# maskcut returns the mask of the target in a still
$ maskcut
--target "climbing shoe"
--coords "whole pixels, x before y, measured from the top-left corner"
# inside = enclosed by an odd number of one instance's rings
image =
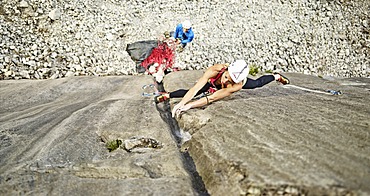
[[[155,96],[154,100],[156,104],[166,101],[166,100],[170,98],[166,98],[168,97],[164,94],[159,95]]]
[[[279,74],[280,76],[280,77],[277,81],[283,84],[283,85],[290,84],[290,82],[288,78],[279,73],[275,73],[275,74]]]
[[[181,53],[184,51],[184,47],[183,46],[179,46],[177,50],[180,54]]]
[[[170,32],[169,31],[165,31],[164,33],[164,37],[167,39],[168,38],[170,38]]]

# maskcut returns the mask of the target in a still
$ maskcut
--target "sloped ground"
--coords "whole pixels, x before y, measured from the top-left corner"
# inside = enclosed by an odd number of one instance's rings
[[[348,193],[358,195],[366,195],[370,194],[370,129],[370,80],[366,78],[338,79],[331,78],[326,79],[294,73],[286,75],[292,80],[292,85],[282,86],[274,82],[262,88],[250,90],[243,90],[226,99],[214,103],[202,109],[193,109],[184,114],[178,119],[180,127],[192,134],[192,139],[183,145],[183,149],[188,149],[194,161],[208,191],[211,195],[278,194],[343,195]],[[166,90],[171,91],[180,87],[190,87],[202,73],[192,73],[182,72],[168,75],[165,81]],[[334,96],[324,92],[329,89],[340,90],[344,93],[339,96]],[[178,100],[172,100],[171,104],[175,104]]]
[[[137,77],[80,77],[54,80],[32,81],[1,81],[0,87],[1,93],[0,122],[0,195],[195,195],[191,178],[186,170],[180,154],[167,125],[161,119],[152,100],[141,96],[143,85],[153,83],[150,76],[139,76]],[[109,153],[101,137],[109,141],[119,139],[125,140],[135,136],[152,138],[163,144],[163,148],[138,148],[129,153],[121,148]]]
[[[216,102],[202,109],[191,110],[178,119],[180,130],[169,130],[178,127],[169,125],[162,110],[166,110],[166,104],[154,105],[151,98],[141,96],[143,84],[151,84],[152,78],[148,76],[78,77],[53,80],[32,81],[28,80],[14,81],[1,81],[0,132],[0,195],[7,195],[202,195],[237,195],[283,194],[330,195],[369,195],[370,171],[369,113],[370,82],[368,78],[337,79],[333,78],[324,79],[306,75],[290,73],[286,74],[292,81],[292,85],[284,86],[271,83],[263,88],[241,91],[224,100]],[[129,139],[135,136],[152,138],[163,144],[163,148],[137,148],[130,152],[120,148],[109,153],[103,140]],[[165,79],[165,89],[169,91],[193,85],[203,71],[181,71],[168,74]],[[180,131],[188,131],[193,137],[181,147],[187,149],[203,182],[189,169],[191,158],[183,156],[172,133]],[[343,94],[339,96],[324,94],[327,89],[341,90]],[[204,182],[206,190],[201,188]]]

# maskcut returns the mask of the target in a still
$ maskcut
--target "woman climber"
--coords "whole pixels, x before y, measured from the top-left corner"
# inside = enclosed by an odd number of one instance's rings
[[[193,87],[188,90],[182,89],[156,96],[154,102],[159,103],[172,98],[183,98],[172,110],[172,116],[177,116],[183,112],[192,108],[201,107],[210,103],[228,96],[242,89],[251,89],[263,86],[275,80],[280,82],[285,85],[290,83],[289,79],[278,73],[271,75],[265,75],[255,80],[246,77],[249,75],[249,67],[244,60],[237,60],[230,65],[226,64],[217,64],[209,67],[203,75]],[[195,101],[189,102],[196,96],[203,93],[212,93],[211,95],[203,97]]]

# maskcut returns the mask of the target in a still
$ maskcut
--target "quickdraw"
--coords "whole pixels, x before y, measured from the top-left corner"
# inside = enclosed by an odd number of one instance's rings
[[[144,92],[142,94],[143,97],[147,97],[159,95],[161,94],[156,87],[155,84],[146,84],[148,85],[143,85],[142,88]]]
[[[160,95],[162,93],[156,92],[154,93],[142,93],[143,98],[144,97],[148,97]]]

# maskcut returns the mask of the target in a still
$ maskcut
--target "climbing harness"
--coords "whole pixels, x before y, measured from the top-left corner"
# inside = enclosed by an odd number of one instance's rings
[[[213,93],[217,91],[217,87],[216,87],[215,83],[222,75],[225,71],[226,71],[227,67],[223,67],[219,72],[216,77],[212,78],[209,79],[209,83],[214,87],[210,87],[208,91],[208,93]]]

